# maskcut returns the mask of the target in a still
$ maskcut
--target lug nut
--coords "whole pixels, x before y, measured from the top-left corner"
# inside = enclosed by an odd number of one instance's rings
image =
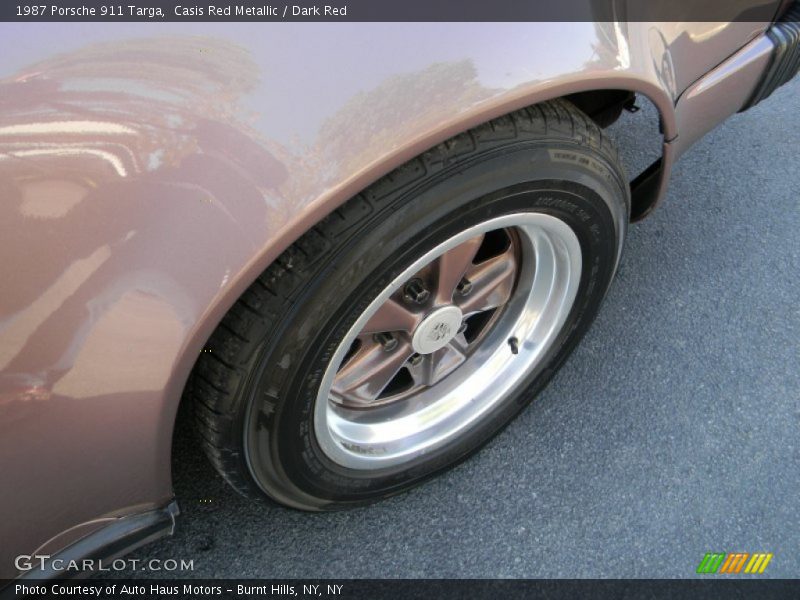
[[[463,277],[456,287],[456,289],[459,294],[464,296],[469,294],[472,289],[472,282]]]
[[[430,291],[426,289],[421,279],[413,279],[405,286],[404,293],[404,297],[406,301],[418,304],[423,304],[430,298]]]
[[[409,364],[414,367],[418,366],[421,363],[423,359],[421,355],[417,353],[414,353],[409,359]]]
[[[390,352],[396,349],[398,345],[398,340],[390,334],[386,333],[378,333],[373,336],[374,340],[382,346],[384,351]]]

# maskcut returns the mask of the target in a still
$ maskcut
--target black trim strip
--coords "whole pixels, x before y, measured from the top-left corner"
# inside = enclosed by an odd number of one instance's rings
[[[116,520],[72,544],[57,554],[51,556],[43,568],[38,567],[20,575],[18,579],[23,580],[36,579],[36,580],[87,576],[91,574],[84,571],[56,570],[52,568],[52,561],[58,559],[64,564],[74,561],[92,560],[96,563],[111,561],[157,539],[174,533],[176,518],[180,512],[176,500],[159,509],[123,517]]]
[[[791,80],[800,71],[800,0],[796,0],[778,22],[774,23],[766,33],[774,45],[774,49],[771,62],[758,86],[750,99],[741,110],[745,110],[753,106],[771,95],[777,88]]]

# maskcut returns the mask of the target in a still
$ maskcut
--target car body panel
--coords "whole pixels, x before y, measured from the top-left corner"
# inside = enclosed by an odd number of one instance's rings
[[[674,143],[676,154],[680,155],[694,143],[714,127],[721,116],[727,117],[739,111],[742,107],[742,81],[758,81],[769,65],[773,48],[772,44],[767,38],[762,36],[753,40],[723,63],[717,66],[706,75],[683,92],[677,103],[676,112],[678,122],[677,127],[682,133]]]
[[[30,519],[4,519],[0,531],[0,576],[14,576],[12,556],[41,549],[51,554],[117,518],[166,506],[172,498],[170,455],[175,415],[187,377],[211,332],[234,301],[288,245],[353,195],[404,162],[479,123],[549,98],[595,89],[625,89],[649,96],[662,114],[667,168],[699,130],[717,123],[739,108],[758,80],[763,46],[754,49],[744,69],[723,70],[725,84],[696,88],[701,77],[763,33],[769,23],[263,24],[208,24],[0,25],[3,66],[0,75],[0,272],[0,466],[7,484],[0,491],[0,508],[4,515],[31,515]],[[715,113],[721,89],[729,102]]]

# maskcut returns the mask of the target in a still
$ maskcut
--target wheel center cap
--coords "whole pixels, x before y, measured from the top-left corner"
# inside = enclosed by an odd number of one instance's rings
[[[412,346],[415,352],[422,354],[429,354],[446,346],[457,334],[463,319],[462,311],[454,305],[449,305],[437,309],[432,312],[419,324],[412,337]]]

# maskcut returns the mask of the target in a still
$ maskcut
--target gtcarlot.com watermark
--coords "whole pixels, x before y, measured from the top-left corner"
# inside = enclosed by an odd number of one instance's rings
[[[194,570],[194,560],[176,559],[150,559],[146,560],[134,559],[115,559],[111,561],[106,561],[99,559],[90,559],[72,560],[53,558],[49,555],[37,554],[33,555],[20,555],[15,558],[15,567],[23,573],[33,570],[46,570],[66,574],[85,571],[108,572],[131,570],[177,572]]]

